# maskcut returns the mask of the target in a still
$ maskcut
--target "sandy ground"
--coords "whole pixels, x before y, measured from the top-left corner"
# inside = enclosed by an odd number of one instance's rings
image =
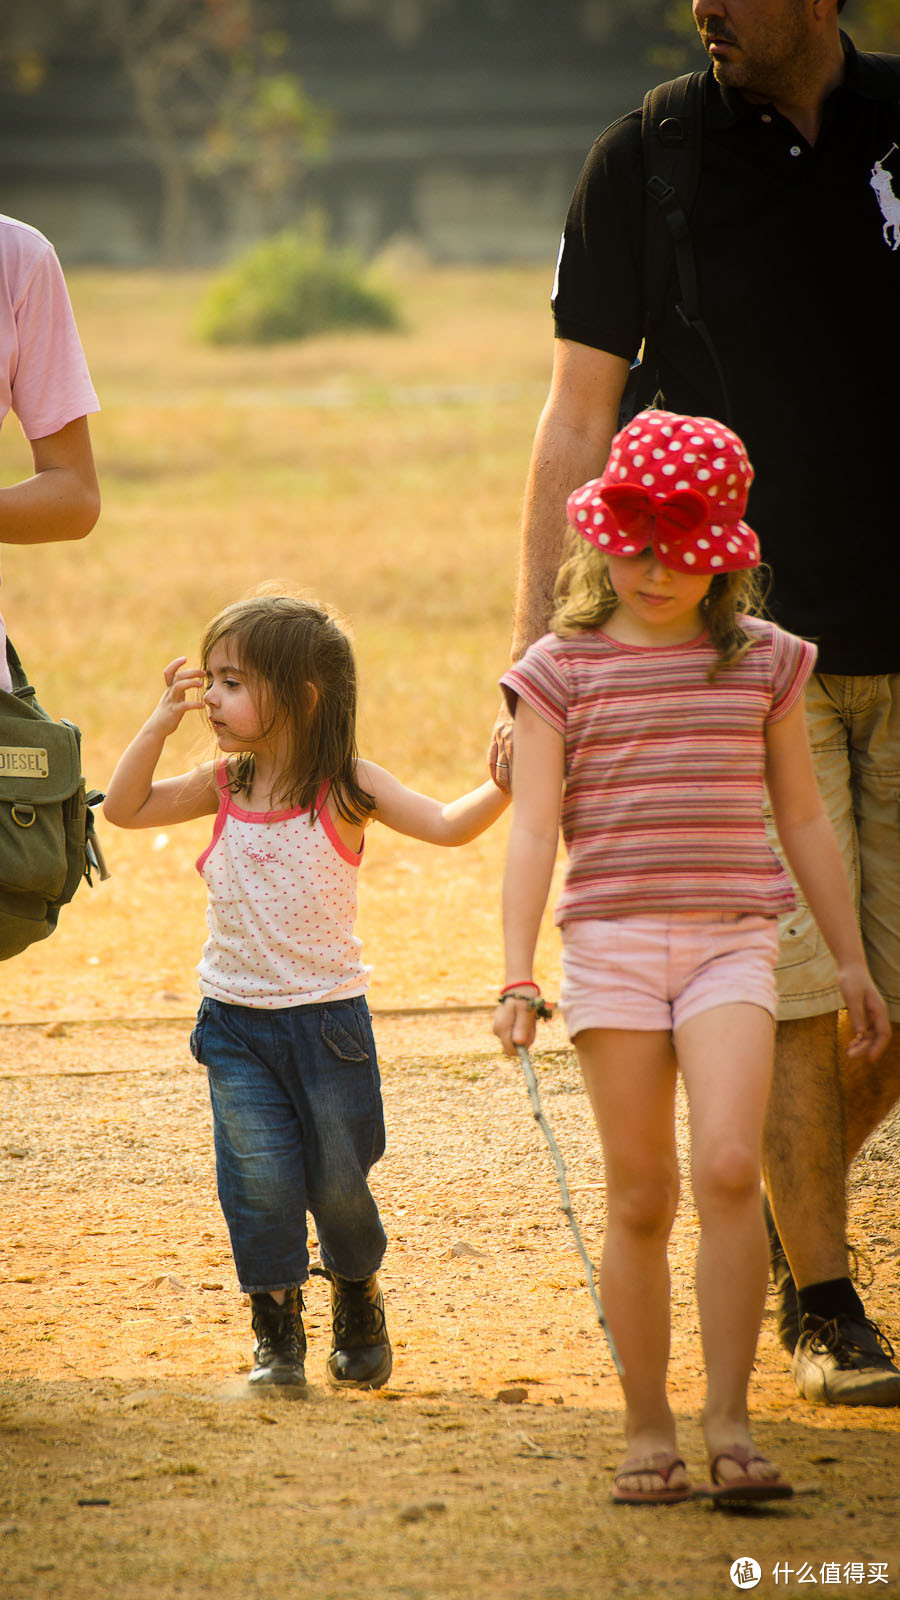
[[[731,1564],[750,1557],[763,1569],[758,1594],[900,1594],[900,1414],[893,1410],[819,1410],[797,1400],[768,1320],[763,1330],[752,1399],[757,1437],[801,1491],[791,1504],[736,1515],[699,1502],[655,1511],[611,1506],[609,1478],[621,1455],[619,1390],[518,1067],[498,1056],[483,1011],[376,1016],[390,1143],[373,1181],[391,1241],[382,1276],[396,1358],[390,1386],[377,1393],[334,1397],[323,1382],[329,1335],[325,1284],[315,1279],[308,1295],[309,1395],[296,1403],[247,1396],[250,1331],[215,1197],[205,1080],[187,1053],[188,1019],[0,1028],[0,1266],[4,1325],[0,1396],[0,1595],[3,1600],[134,1600],[215,1595],[218,1600],[307,1592],[320,1600],[591,1600],[608,1595],[709,1597],[736,1593]],[[854,1168],[851,1230],[863,1253],[867,1304],[888,1329],[900,1334],[897,1119],[883,1129]],[[546,1111],[566,1158],[573,1199],[589,1249],[596,1255],[603,1226],[602,1164],[573,1058],[555,1021],[536,1052]],[[702,1385],[691,1278],[696,1219],[684,1198],[673,1244],[674,1337],[671,1382],[684,1453],[698,1482],[706,1475],[696,1417]]]

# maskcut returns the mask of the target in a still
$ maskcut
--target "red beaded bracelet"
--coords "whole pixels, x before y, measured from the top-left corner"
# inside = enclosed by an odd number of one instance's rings
[[[530,987],[540,991],[540,986],[533,980],[520,980],[522,981],[507,984],[500,990],[501,996],[515,989],[522,987]]]

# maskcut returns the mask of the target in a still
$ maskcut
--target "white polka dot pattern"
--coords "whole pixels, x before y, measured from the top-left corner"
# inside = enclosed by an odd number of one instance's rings
[[[753,567],[760,561],[758,538],[742,519],[754,473],[743,445],[735,433],[714,419],[684,417],[664,411],[644,411],[614,437],[604,473],[572,492],[567,501],[568,521],[594,546],[614,556],[634,556],[651,546],[664,565],[676,570],[705,573]]]
[[[274,1009],[364,994],[370,969],[361,962],[361,942],[355,935],[359,857],[345,849],[325,808],[311,827],[307,810],[269,815],[243,811],[224,788],[211,844],[197,864],[209,891],[208,935],[198,968],[201,993],[228,1003]]]

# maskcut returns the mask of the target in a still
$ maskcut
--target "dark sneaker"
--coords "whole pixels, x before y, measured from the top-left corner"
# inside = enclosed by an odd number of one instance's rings
[[[800,1319],[796,1286],[775,1223],[767,1195],[763,1191],[763,1212],[768,1236],[771,1273],[776,1302],[776,1329],[780,1343],[789,1354],[793,1354],[800,1335]]]
[[[392,1370],[392,1352],[386,1328],[383,1299],[376,1274],[364,1280],[349,1280],[330,1273],[333,1343],[326,1370],[329,1383],[336,1388],[378,1388],[386,1382]]]
[[[252,1325],[256,1340],[253,1368],[248,1382],[253,1388],[274,1387],[297,1390],[306,1387],[304,1364],[306,1352],[306,1337],[302,1319],[303,1302],[300,1290],[295,1286],[287,1291],[284,1303],[280,1305],[267,1293],[251,1295]]]
[[[886,1406],[900,1405],[900,1371],[893,1363],[894,1350],[873,1321],[842,1315],[828,1320],[808,1314],[803,1320],[800,1336],[792,1360],[792,1372],[798,1394],[809,1401],[830,1405],[863,1405]]]

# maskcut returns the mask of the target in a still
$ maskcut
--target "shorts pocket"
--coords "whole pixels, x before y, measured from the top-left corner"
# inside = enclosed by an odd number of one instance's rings
[[[798,894],[796,907],[791,911],[783,914],[778,921],[778,947],[777,964],[779,969],[786,970],[814,959],[826,949],[817,924],[804,900]]]

